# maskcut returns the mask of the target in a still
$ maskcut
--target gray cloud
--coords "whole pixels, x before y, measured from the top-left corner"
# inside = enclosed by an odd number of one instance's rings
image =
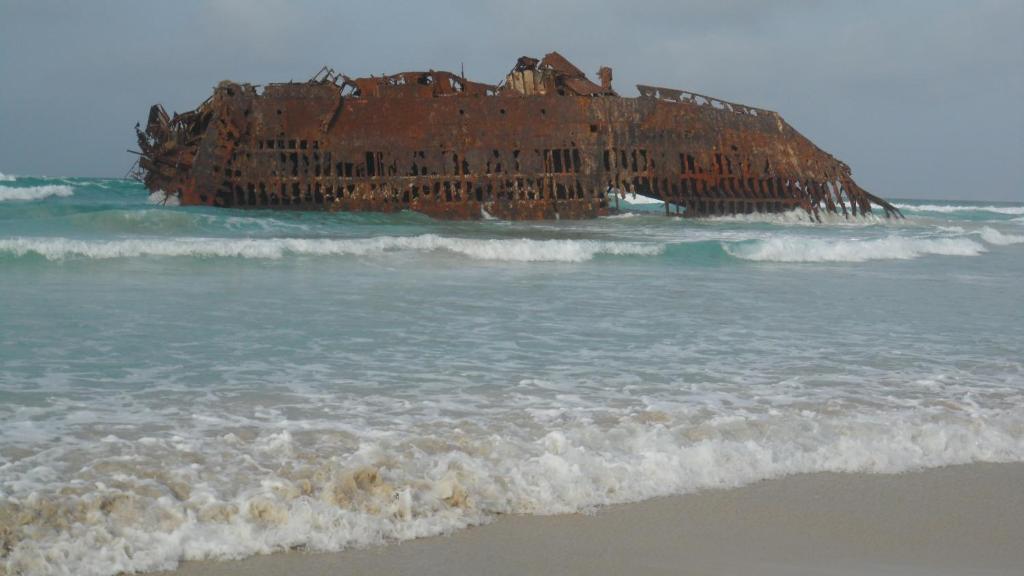
[[[224,77],[253,83],[306,78],[326,63],[351,75],[431,68],[466,69],[468,76],[496,83],[520,55],[558,50],[589,72],[604,64],[614,66],[618,90],[629,95],[635,82],[674,86],[778,110],[797,128],[852,166],[859,181],[882,196],[1023,200],[1024,116],[1024,4],[1018,0],[825,2],[815,0],[646,2],[520,0],[516,2],[375,2],[192,0],[169,3],[98,0],[90,2],[0,0],[0,171],[72,175],[122,175],[132,159],[123,151],[133,145],[131,128],[156,100],[177,111],[192,108]]]

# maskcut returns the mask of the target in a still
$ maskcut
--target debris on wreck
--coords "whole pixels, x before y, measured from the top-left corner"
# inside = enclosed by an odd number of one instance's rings
[[[556,51],[540,59],[521,57],[499,85],[482,84],[447,71],[407,72],[353,79],[325,67],[309,81],[255,85],[221,81],[212,96],[192,111],[170,117],[159,104],[151,107],[145,127],[136,126],[140,151],[135,175],[150,190],[177,196],[181,204],[244,208],[394,212],[407,209],[446,219],[474,219],[486,214],[505,219],[588,218],[608,214],[628,192],[664,202],[666,213],[692,217],[803,209],[816,219],[821,211],[855,216],[871,212],[873,203],[888,215],[902,216],[897,208],[857,186],[847,165],[814,145],[774,112],[681,90],[638,85],[639,97],[620,97],[612,87],[612,69],[601,67],[596,84]]]

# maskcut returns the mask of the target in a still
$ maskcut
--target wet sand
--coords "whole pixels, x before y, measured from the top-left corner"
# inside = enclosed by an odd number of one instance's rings
[[[974,464],[893,475],[813,473],[766,481],[738,489],[713,490],[600,509],[593,514],[503,517],[491,524],[462,531],[455,534],[338,553],[285,553],[236,561],[183,563],[174,576],[277,575],[522,575],[619,575],[623,574],[720,575],[1016,575],[1024,574],[1024,463],[1007,464]]]

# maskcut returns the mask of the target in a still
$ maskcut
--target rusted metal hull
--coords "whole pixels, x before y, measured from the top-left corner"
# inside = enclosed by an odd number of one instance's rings
[[[155,105],[145,130],[138,130],[145,186],[179,196],[181,203],[241,208],[394,212],[407,209],[446,219],[473,219],[488,215],[506,219],[589,218],[606,214],[616,205],[614,194],[633,193],[665,201],[666,212],[692,216],[788,211],[799,207],[816,216],[820,210],[857,216],[871,211],[873,202],[888,214],[899,214],[893,206],[856,186],[846,165],[815,146],[774,113],[681,91],[641,86],[639,98],[622,98],[610,91],[611,70],[602,68],[602,87],[589,82],[570,63],[549,65],[524,57],[500,89],[448,76],[462,91],[438,94],[440,73],[429,72],[430,84],[390,81],[389,77],[338,81],[336,77],[257,88],[223,81],[196,111],[170,119]]]

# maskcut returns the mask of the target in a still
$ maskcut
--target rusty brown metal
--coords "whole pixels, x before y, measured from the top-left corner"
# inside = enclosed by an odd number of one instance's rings
[[[822,210],[856,217],[879,205],[887,215],[902,216],[897,208],[857,186],[848,166],[814,145],[774,112],[681,90],[639,85],[639,98],[619,97],[612,88],[612,69],[602,67],[598,85],[556,51],[540,59],[521,57],[499,86],[475,82],[455,73],[431,70],[352,79],[325,67],[309,81],[256,86],[223,81],[210,98],[192,111],[170,117],[159,104],[152,107],[144,129],[137,125],[140,177],[148,189],[178,196],[181,203],[241,208],[394,212],[412,210],[445,219],[473,219],[487,215],[508,219],[590,218],[614,211],[614,194],[632,193],[663,201],[688,217],[803,209],[817,219]]]

